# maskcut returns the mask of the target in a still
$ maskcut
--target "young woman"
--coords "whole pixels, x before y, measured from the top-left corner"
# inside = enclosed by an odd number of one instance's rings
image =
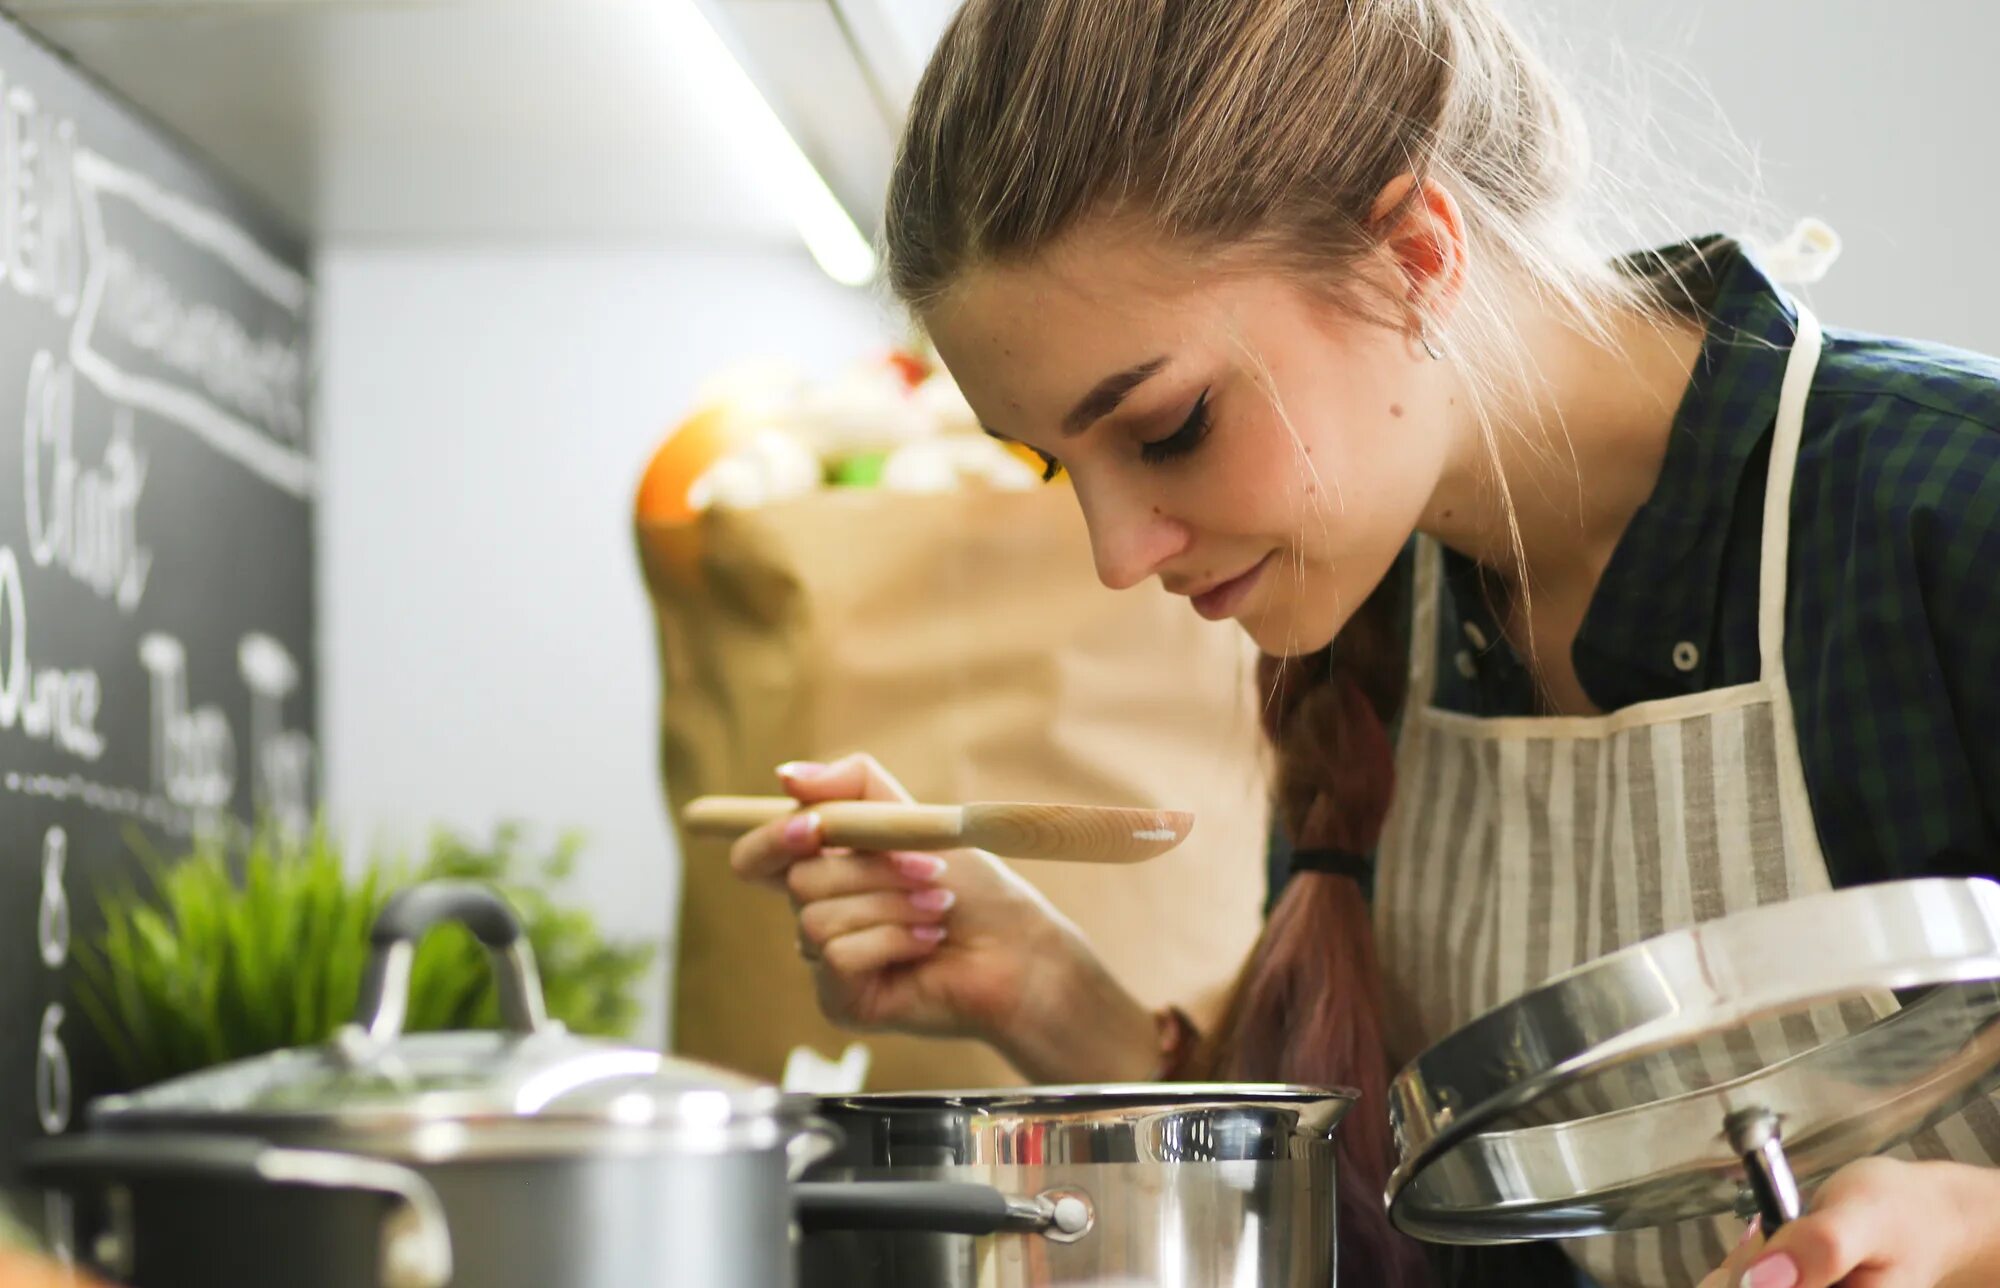
[[[1344,1130],[1343,1272],[1349,1283],[1418,1282],[1424,1271],[1382,1219],[1386,1072],[1480,1011],[1573,965],[1672,927],[1832,886],[2000,866],[2000,362],[1821,326],[1738,244],[1717,236],[1611,262],[1585,241],[1575,212],[1588,161],[1568,102],[1488,0],[972,0],[945,34],[917,93],[889,193],[888,272],[991,432],[1030,447],[1072,479],[1108,587],[1159,580],[1207,618],[1234,618],[1264,650],[1283,819],[1299,856],[1223,1028],[1192,1057],[1221,1077],[1350,1083],[1369,1097]],[[788,888],[828,1013],[858,1025],[984,1037],[1038,1082],[1137,1080],[1190,1068],[1184,1024],[1147,1013],[1033,892],[988,856],[824,852],[810,811],[742,840],[731,857],[742,875]],[[1565,1245],[1603,1285],[1963,1285],[2000,1283],[2000,1112],[1983,1102],[1904,1152],[1842,1172],[1768,1248],[1715,1221]],[[780,771],[801,802],[899,794],[871,760]]]

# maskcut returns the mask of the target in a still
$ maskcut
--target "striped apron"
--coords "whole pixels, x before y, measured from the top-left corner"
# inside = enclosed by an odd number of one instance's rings
[[[1399,792],[1377,854],[1376,921],[1385,980],[1389,1053],[1399,1063],[1491,1008],[1579,964],[1675,928],[1831,887],[1808,797],[1783,662],[1790,496],[1805,406],[1821,343],[1819,324],[1802,308],[1777,412],[1764,510],[1759,591],[1760,677],[1751,683],[1637,705],[1597,717],[1476,718],[1434,706],[1441,551],[1424,539],[1416,577],[1409,709],[1398,749]],[[1579,1089],[1549,1116],[1570,1117],[1714,1084],[1749,1052],[1761,1062],[1833,1038],[1894,1008],[1887,996],[1784,1018],[1658,1066],[1616,1072]],[[1568,1243],[1570,1256],[1606,1288],[1675,1288],[1693,1284],[1723,1260],[1741,1225],[1719,1218]],[[1919,1136],[1898,1154],[2000,1163],[2000,1111],[1985,1101]]]

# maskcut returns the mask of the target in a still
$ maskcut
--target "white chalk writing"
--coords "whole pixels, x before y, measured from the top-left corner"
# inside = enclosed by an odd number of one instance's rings
[[[37,923],[39,951],[44,964],[52,970],[62,969],[68,959],[71,929],[70,911],[64,881],[67,852],[67,836],[61,827],[50,827],[44,837],[43,881]]]
[[[223,710],[212,704],[190,708],[187,691],[186,650],[178,639],[154,631],[140,641],[140,659],[151,677],[151,722],[155,783],[171,802],[193,809],[220,809],[228,803],[236,781],[234,738]]]
[[[35,1071],[35,1098],[38,1119],[44,1131],[51,1135],[59,1134],[69,1126],[72,1108],[72,1088],[70,1063],[58,1030],[65,1016],[61,1003],[50,1003],[44,1013],[40,1030]]]
[[[138,542],[136,513],[146,480],[146,461],[134,446],[129,409],[114,410],[116,427],[100,464],[85,466],[74,451],[75,373],[44,350],[30,364],[23,444],[25,511],[30,540],[29,553],[39,567],[59,565],[100,596],[114,600],[121,610],[131,614],[142,601],[153,555]]]
[[[33,740],[48,742],[86,761],[97,761],[105,747],[96,725],[101,699],[100,677],[93,669],[35,668],[30,661],[25,596],[18,558],[11,547],[0,546],[0,732],[18,729]]]
[[[283,727],[284,702],[301,680],[298,665],[279,641],[263,633],[250,633],[239,644],[239,669],[251,695],[251,784],[254,804],[282,828],[297,833],[311,826],[311,778],[313,743],[307,734]]]
[[[73,166],[74,128],[71,122],[43,113],[31,91],[17,85],[0,93],[0,273],[21,296],[49,301],[65,319],[75,311],[82,274],[82,254]]]

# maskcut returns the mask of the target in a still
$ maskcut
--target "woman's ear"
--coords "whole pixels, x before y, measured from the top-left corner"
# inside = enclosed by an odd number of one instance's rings
[[[1455,198],[1442,186],[1406,173],[1386,184],[1372,205],[1370,221],[1384,253],[1398,275],[1409,338],[1414,346],[1444,330],[1460,296],[1470,255],[1463,215]]]

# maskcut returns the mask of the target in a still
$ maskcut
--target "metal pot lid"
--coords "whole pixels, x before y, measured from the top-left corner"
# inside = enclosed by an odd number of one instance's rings
[[[187,1075],[135,1093],[102,1099],[91,1107],[91,1122],[109,1128],[195,1128],[256,1132],[292,1140],[371,1137],[433,1150],[464,1145],[465,1132],[424,1131],[442,1125],[503,1135],[513,1148],[541,1140],[540,1148],[603,1143],[584,1128],[692,1130],[714,1145],[753,1143],[741,1130],[714,1139],[713,1128],[765,1124],[754,1143],[768,1144],[783,1134],[773,1119],[803,1116],[808,1104],[760,1082],[699,1062],[575,1036],[547,1017],[532,953],[512,910],[493,891],[466,883],[440,882],[404,890],[387,904],[372,934],[373,949],[355,1020],[322,1047],[282,1051]],[[485,945],[494,964],[507,1032],[402,1033],[415,946],[428,929],[445,920],[462,921]]]
[[[1762,907],[1666,934],[1579,967],[1472,1021],[1417,1057],[1391,1084],[1389,1106],[1400,1158],[1387,1191],[1392,1219],[1407,1233],[1437,1242],[1482,1243],[1592,1235],[1724,1214],[1762,1214],[1768,1227],[1798,1214],[1798,1190],[1855,1159],[1890,1149],[2000,1087],[2000,885],[1988,880],[1928,879],[1852,888]]]
[[[774,1113],[785,1099],[776,1089],[713,1067],[646,1050],[577,1038],[552,1025],[536,1033],[458,1032],[406,1035],[378,1044],[352,1026],[323,1048],[283,1051],[191,1074],[127,1096],[107,1098],[92,1108],[93,1121],[106,1125],[187,1125],[190,1119],[327,1124],[360,1129],[423,1121],[517,1119],[667,1123],[687,1104],[706,1120],[724,1103],[732,1116]]]

